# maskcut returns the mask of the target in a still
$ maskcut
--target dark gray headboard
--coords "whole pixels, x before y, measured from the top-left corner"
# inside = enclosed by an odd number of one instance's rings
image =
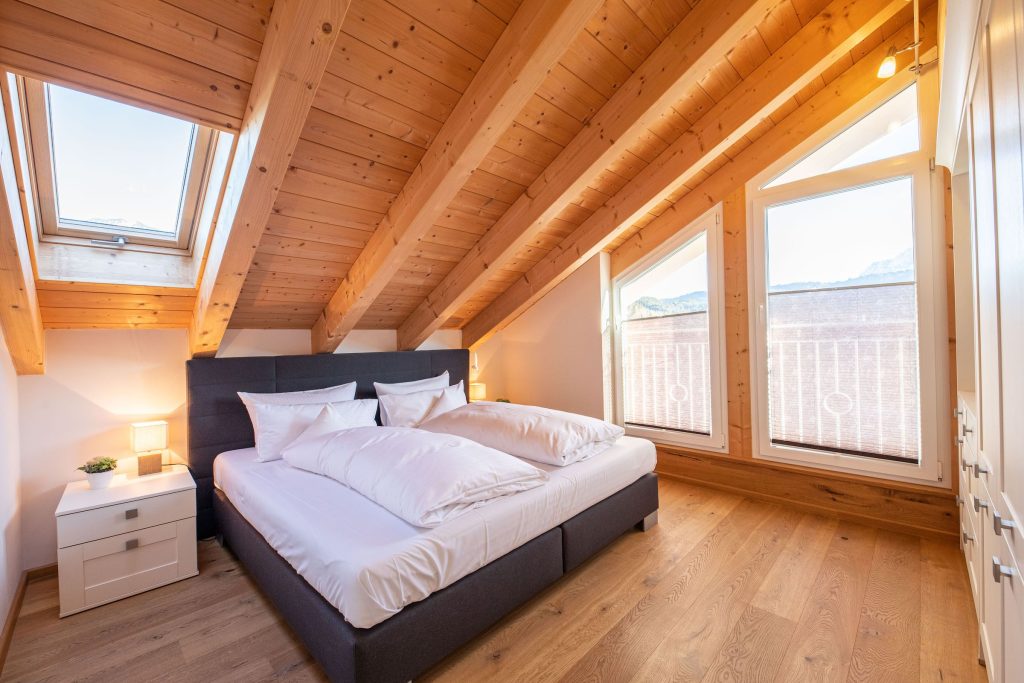
[[[198,487],[198,534],[201,539],[216,533],[212,510],[212,463],[220,452],[254,446],[254,439],[251,422],[237,392],[282,392],[321,388],[353,381],[358,383],[357,398],[375,398],[373,382],[403,382],[433,377],[447,370],[453,384],[463,379],[468,393],[469,373],[469,352],[464,349],[451,350],[226,358],[200,358],[186,362],[188,409],[188,464]]]

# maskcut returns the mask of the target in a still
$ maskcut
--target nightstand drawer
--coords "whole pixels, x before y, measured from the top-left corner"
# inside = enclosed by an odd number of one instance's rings
[[[60,569],[59,577],[61,616],[107,603],[197,574],[197,560],[195,538],[195,517],[60,549],[59,554]]]
[[[62,548],[138,530],[195,516],[195,490],[186,490],[59,516],[57,520],[58,546]]]

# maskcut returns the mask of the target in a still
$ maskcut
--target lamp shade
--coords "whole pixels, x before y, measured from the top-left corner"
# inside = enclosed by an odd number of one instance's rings
[[[165,420],[131,423],[131,445],[134,453],[144,453],[163,450],[167,448],[168,434],[168,425]]]
[[[474,401],[483,400],[486,398],[486,383],[475,382],[469,384],[469,398]]]

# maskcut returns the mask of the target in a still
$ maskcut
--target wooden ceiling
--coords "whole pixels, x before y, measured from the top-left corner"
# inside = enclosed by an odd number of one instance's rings
[[[819,108],[812,98],[843,102],[872,86],[863,65],[911,30],[912,5],[904,0],[528,0],[319,0],[315,11],[341,18],[322,67],[312,56],[296,66],[311,85],[307,100],[255,82],[267,78],[265,38],[269,25],[282,42],[302,32],[302,20],[283,21],[287,1],[240,0],[13,0],[0,4],[0,60],[9,70],[77,86],[242,133],[272,157],[230,171],[244,186],[239,214],[221,212],[199,292],[37,282],[44,326],[190,326],[207,340],[200,352],[214,351],[224,327],[313,329],[316,350],[332,350],[352,327],[398,329],[402,347],[413,347],[439,327],[463,327],[468,345],[502,326],[597,251],[621,251],[618,263],[664,239],[664,228],[640,234],[681,202],[713,198],[699,189],[712,178],[736,188],[784,149],[774,128],[805,130],[798,124]],[[253,105],[267,89],[270,113],[289,119],[254,131]],[[934,11],[925,11],[926,40],[934,41]],[[834,89],[845,75],[850,95]]]

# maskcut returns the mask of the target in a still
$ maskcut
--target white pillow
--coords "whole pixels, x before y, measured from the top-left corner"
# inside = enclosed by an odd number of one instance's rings
[[[331,424],[336,430],[360,426],[376,426],[375,415],[378,402],[374,399],[339,401],[329,404],[318,403],[289,405],[261,404],[253,404],[250,409],[253,422],[258,462],[265,462],[280,459],[284,449],[298,438],[309,427],[314,423],[327,406],[331,408],[334,414]]]
[[[260,393],[238,392],[238,395],[247,408],[254,404],[291,405],[331,403],[354,400],[356,391],[357,383],[353,382],[345,384],[319,389],[292,392],[272,393]]]
[[[386,394],[380,397],[381,416],[383,426],[396,427],[416,427],[435,412],[435,407],[439,402],[443,402],[437,416],[466,403],[463,384],[461,380],[457,385],[440,389],[435,389],[402,394],[390,395]],[[461,395],[461,403],[457,402]]]
[[[449,387],[449,371],[445,371],[436,377],[401,383],[384,383],[374,382],[374,387],[378,398],[388,395],[402,395],[431,390],[441,390]],[[386,411],[385,404],[381,402],[381,424],[387,427],[390,423]]]
[[[375,417],[377,401],[373,398],[363,401],[346,402],[337,407],[331,404],[324,405],[316,419],[303,430],[300,435],[282,449],[282,458],[291,464],[297,453],[302,453],[305,444],[320,437],[355,427],[370,426],[376,426]],[[367,404],[354,409],[347,409],[351,404]],[[306,469],[312,469],[299,463],[297,466]]]

